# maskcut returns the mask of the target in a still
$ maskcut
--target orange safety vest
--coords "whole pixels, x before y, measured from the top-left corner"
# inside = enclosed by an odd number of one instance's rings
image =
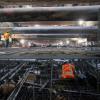
[[[72,64],[65,64],[63,65],[62,66],[62,78],[65,79],[66,78],[67,79],[71,78],[74,79],[75,77],[74,73],[75,69],[75,66]]]
[[[5,40],[8,40],[10,37],[10,33],[7,32],[3,34]]]

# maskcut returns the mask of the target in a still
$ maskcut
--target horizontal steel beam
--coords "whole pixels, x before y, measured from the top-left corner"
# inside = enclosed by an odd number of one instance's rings
[[[97,13],[99,12],[100,6],[100,5],[95,5],[97,6],[80,6],[64,7],[40,7],[24,8],[4,8],[0,9],[0,22],[9,22],[7,21],[14,22],[30,21],[68,21],[77,20],[81,18],[87,20],[91,21],[95,21],[99,20],[97,18]]]
[[[21,31],[26,30],[59,30],[70,29],[72,30],[77,29],[79,30],[86,29],[84,30],[91,29],[89,30],[93,29],[97,29],[97,26],[87,26],[89,27],[83,26],[48,26],[44,25],[46,26],[38,26],[24,27],[0,27],[0,31],[2,29],[6,29],[19,30],[23,30]]]
[[[15,32],[27,33],[34,34],[40,34],[38,33],[42,34],[44,33],[45,34],[64,34],[62,33],[67,34],[76,34],[74,33],[79,34],[85,34],[89,33],[87,34],[93,33],[97,33],[98,29],[97,27],[61,27],[57,26],[59,27],[36,27],[38,28],[34,27],[26,27],[28,28],[24,27],[20,28],[22,27],[18,28],[11,29]]]
[[[24,8],[1,8],[0,11],[0,15],[2,13],[13,12],[11,13],[16,13],[29,12],[53,12],[51,11],[56,12],[60,12],[65,11],[66,12],[70,12],[74,11],[75,12],[79,11],[84,12],[86,11],[91,12],[98,12],[99,8],[100,10],[100,5],[97,5],[93,6],[79,6],[65,7],[38,7]]]
[[[49,12],[41,13],[43,12],[39,13],[40,12],[36,13],[17,13],[19,14],[9,13],[10,12],[3,14],[1,14],[0,18],[0,22],[20,22],[25,21],[23,22],[30,21],[76,21],[80,19],[83,19],[87,21],[97,21],[98,20],[97,17],[97,13],[87,13],[89,12],[80,13],[81,11],[76,13],[74,12],[70,13],[72,12],[67,13],[63,12],[56,12],[58,13],[54,12]]]
[[[43,1],[39,0],[13,0],[15,1],[9,0],[10,1],[6,0],[1,1],[3,0],[1,0],[0,3],[4,4],[8,4],[6,5],[11,4],[15,4],[13,3],[22,4],[39,4],[43,5],[40,3],[49,4],[60,4],[73,3],[92,3],[99,2],[99,0],[55,0],[57,1],[53,0],[52,1],[52,2],[49,0],[41,0]]]
[[[27,34],[29,35],[23,34],[16,34],[18,35],[14,34],[16,35],[12,36],[13,38],[20,39],[24,38],[25,39],[33,39],[31,40],[36,39],[51,39],[49,40],[53,39],[53,40],[57,39],[61,39],[62,37],[62,39],[65,38],[75,38],[79,37],[86,38],[90,38],[95,39],[96,38],[96,34],[29,34],[31,35]]]
[[[94,26],[89,27],[81,26],[35,26],[37,27],[34,26],[32,27],[12,27],[12,30],[17,30],[21,31],[22,29],[22,31],[29,30],[92,30],[93,28],[93,30],[98,28]]]
[[[11,36],[14,37],[26,37],[30,38],[31,36],[31,38],[35,37],[36,39],[36,36],[41,36],[39,37],[45,36],[47,37],[52,36],[56,36],[57,38],[57,36],[61,37],[64,36],[62,37],[67,36],[77,36],[81,35],[85,36],[83,35],[88,36],[88,35],[91,36],[95,36],[97,34],[90,34],[84,33],[80,33],[74,34],[76,33],[63,34],[62,33],[58,34],[53,33],[51,34],[15,34]],[[54,37],[54,38],[55,38],[56,37]]]
[[[29,61],[29,62],[33,61],[31,62],[39,60],[41,61],[45,60],[44,61],[48,60],[47,61],[49,60],[52,61],[52,60],[57,61],[61,61],[59,60],[63,61],[70,60],[75,60],[73,59],[77,60],[76,59],[81,60],[85,59],[83,60],[97,60],[98,59],[99,61],[100,57],[94,57],[96,56],[91,57],[93,56],[89,57],[91,56],[86,57],[80,56],[76,57],[78,56],[69,56],[71,57],[67,56],[65,57],[56,58],[58,57],[54,58],[56,57],[52,58],[54,57],[50,58],[52,57],[45,57],[47,58],[43,57],[38,57],[30,59],[28,58],[29,59],[25,58],[10,58],[0,59],[2,62],[2,60],[5,61]]]
[[[13,31],[13,33],[19,34],[17,33],[22,34],[37,34],[38,36],[38,34],[42,35],[45,34],[49,34],[53,35],[56,34],[54,35],[58,34],[62,34],[60,35],[65,34],[86,34],[97,33],[98,32],[98,28],[94,26],[92,27],[77,26],[68,26],[64,27],[60,26],[53,27],[55,26],[42,26],[38,27],[11,27],[13,28],[9,27],[8,28],[4,27],[6,28],[2,27],[0,29],[2,31],[6,30],[5,31],[8,29],[12,31]]]

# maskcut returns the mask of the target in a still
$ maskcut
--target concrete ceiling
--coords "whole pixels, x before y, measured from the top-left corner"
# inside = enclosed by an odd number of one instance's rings
[[[16,4],[14,3],[19,4],[28,4],[41,5],[54,5],[55,3],[55,5],[59,4],[62,5],[60,4],[74,3],[74,4],[81,3],[91,3],[100,2],[99,0],[0,0],[0,4]],[[51,1],[52,1],[52,2],[51,3]]]

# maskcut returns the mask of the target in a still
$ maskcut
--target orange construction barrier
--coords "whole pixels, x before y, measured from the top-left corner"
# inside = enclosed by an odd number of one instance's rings
[[[71,79],[69,78],[74,79],[75,77],[74,73],[75,69],[75,66],[72,64],[63,64],[62,67],[62,78],[65,79]]]

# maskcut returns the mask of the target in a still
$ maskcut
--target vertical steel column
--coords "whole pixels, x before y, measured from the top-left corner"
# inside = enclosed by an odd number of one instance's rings
[[[34,82],[34,78],[33,80],[33,100],[35,100],[35,89]],[[33,70],[34,72],[34,67]]]
[[[97,74],[97,92],[100,92],[100,72],[98,68],[98,59],[96,59],[96,68],[97,72],[96,70]]]
[[[51,61],[51,71],[50,84],[50,100],[52,100],[52,85],[53,73],[53,64],[51,59],[50,63]]]
[[[98,15],[98,29],[97,38],[97,42],[100,47],[100,10],[99,8]]]

